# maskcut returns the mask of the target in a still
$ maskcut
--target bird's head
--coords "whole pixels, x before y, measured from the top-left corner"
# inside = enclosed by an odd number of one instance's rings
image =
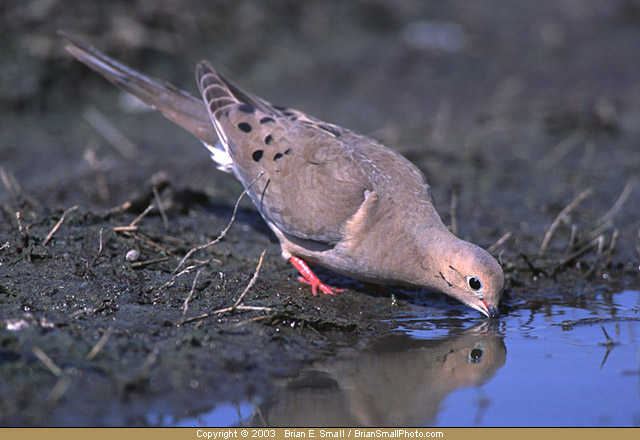
[[[456,238],[452,236],[452,240],[448,241],[446,252],[440,252],[438,260],[437,269],[433,275],[433,267],[429,271],[431,276],[435,278],[433,287],[440,291],[479,311],[489,318],[495,318],[499,317],[498,306],[504,287],[504,273],[498,262],[485,250],[471,243]]]

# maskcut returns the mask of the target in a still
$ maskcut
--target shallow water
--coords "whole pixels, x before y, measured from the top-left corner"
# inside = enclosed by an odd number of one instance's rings
[[[261,402],[219,406],[210,413],[175,422],[181,426],[219,426],[241,424],[284,426],[390,425],[481,426],[640,426],[640,291],[628,291],[590,301],[582,308],[551,304],[539,309],[515,308],[496,324],[481,323],[466,313],[456,320],[449,317],[435,318],[430,311],[423,316],[412,314],[397,319],[399,331],[381,337],[362,350],[351,349],[301,372],[297,377],[282,381],[275,392]]]

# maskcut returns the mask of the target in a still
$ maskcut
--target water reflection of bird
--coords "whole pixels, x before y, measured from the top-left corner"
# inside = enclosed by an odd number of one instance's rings
[[[321,282],[306,264],[314,263],[355,279],[371,283],[407,285],[437,290],[453,297],[489,317],[496,317],[504,282],[503,271],[494,258],[482,248],[458,238],[445,227],[435,209],[430,188],[423,173],[400,154],[367,137],[319,120],[293,109],[282,108],[244,91],[218,73],[205,61],[197,65],[195,71],[202,98],[197,98],[164,82],[146,76],[119,63],[69,35],[61,34],[70,44],[67,48],[72,55],[111,81],[155,108],[171,120],[191,132],[205,144],[220,169],[234,174],[244,185],[258,210],[280,241],[283,256],[300,271],[300,280],[312,285],[312,292],[333,293],[333,289]]]
[[[413,340],[403,335],[394,335],[383,338],[364,352],[347,351],[330,360],[302,372],[299,376],[283,385],[282,389],[260,406],[260,417],[256,416],[249,423],[258,425],[285,426],[406,426],[430,424],[435,421],[443,399],[458,388],[482,385],[489,379],[506,363],[506,348],[501,335],[478,325],[460,334],[438,340]]]

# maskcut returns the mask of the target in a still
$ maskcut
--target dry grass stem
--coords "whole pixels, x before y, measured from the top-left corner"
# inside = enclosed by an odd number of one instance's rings
[[[146,209],[131,222],[129,226],[132,227],[136,227],[139,222],[154,208],[154,204],[150,204]]]
[[[264,175],[264,170],[245,188],[236,201],[231,217],[228,223],[218,236],[218,237],[208,243],[198,246],[189,250],[186,255],[182,258],[176,268],[174,269],[173,274],[177,273],[184,263],[189,258],[196,252],[207,248],[217,243],[224,238],[230,228],[235,220],[237,213],[238,208],[241,201],[244,196],[258,179]]]
[[[539,162],[535,165],[539,172],[546,172],[552,168],[565,156],[570,153],[573,149],[579,145],[583,138],[579,131],[576,131],[561,141],[539,160]]]
[[[168,218],[164,209],[164,204],[163,204],[159,194],[156,186],[153,186],[152,189],[153,194],[159,211],[162,219],[165,230],[169,230],[169,223]]]
[[[577,258],[583,255],[593,248],[593,247],[597,245],[598,241],[598,237],[595,238],[581,248],[569,255],[563,258],[559,262],[559,266],[563,266]]]
[[[46,237],[44,241],[44,245],[47,245],[53,237],[56,232],[60,227],[64,221],[67,214],[74,211],[79,207],[76,205],[64,211],[61,217]]]
[[[15,194],[15,191],[12,183],[8,173],[4,167],[0,166],[0,180],[2,180],[3,184],[8,192],[13,195]]]
[[[22,189],[14,175],[10,172],[6,170],[3,166],[0,166],[0,180],[2,180],[3,184],[8,192],[11,196],[22,195]]]
[[[512,235],[513,234],[509,231],[508,231],[499,239],[492,245],[486,250],[490,253],[493,253],[496,249],[506,242]]]
[[[602,224],[597,227],[591,232],[588,234],[584,240],[584,242],[588,242],[594,239],[595,239],[602,234],[613,227],[613,222],[611,221],[607,221],[606,223]]]
[[[571,201],[558,215],[554,220],[547,230],[544,237],[542,244],[539,251],[540,255],[544,255],[548,247],[552,237],[555,231],[560,224],[570,213],[575,207],[579,205],[582,201],[593,193],[593,188],[588,188],[582,192]]]
[[[127,211],[133,204],[133,202],[131,201],[127,201],[123,203],[122,204],[108,210],[105,214],[106,216]]]
[[[184,320],[185,317],[188,309],[188,305],[194,293],[197,282],[201,272],[202,271],[198,270],[193,281],[192,287],[190,292],[186,299],[185,299],[183,307],[182,319]]]
[[[129,160],[135,159],[139,155],[138,147],[129,139],[114,125],[95,107],[91,106],[84,111],[83,116],[88,123],[95,129],[98,134],[102,137],[117,151],[125,158]]]
[[[110,327],[102,336],[89,352],[85,358],[85,360],[90,361],[95,358],[95,357],[102,349],[106,344],[116,329],[114,327]]]
[[[599,235],[597,239],[597,247],[596,258],[599,259],[601,258],[604,248],[604,246],[605,240],[604,235]]]
[[[56,365],[54,361],[41,349],[37,346],[34,346],[32,350],[33,353],[56,377],[61,377],[64,373],[62,369]]]
[[[0,250],[3,250],[7,248],[10,248],[10,244],[9,241],[5,242],[0,248]]]
[[[597,221],[600,223],[605,223],[613,219],[614,216],[621,210],[629,196],[635,187],[636,183],[636,178],[630,178],[627,182],[625,186],[620,195],[610,210],[605,214]]]
[[[617,246],[617,242],[619,234],[619,230],[615,228],[612,234],[611,241],[604,264],[605,264],[605,267],[610,267]]]

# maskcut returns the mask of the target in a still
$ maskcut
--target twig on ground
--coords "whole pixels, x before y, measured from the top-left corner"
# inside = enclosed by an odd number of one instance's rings
[[[9,241],[5,242],[0,248],[0,250],[4,250],[5,248],[9,248],[10,246],[10,245]]]
[[[103,233],[104,229],[102,228],[100,228],[99,233],[99,249],[97,254],[92,263],[92,265],[95,265],[97,261],[102,254],[103,250]]]
[[[247,293],[257,280],[263,261],[266,250],[265,248],[261,255],[253,276],[250,281],[236,301],[232,306],[225,307],[217,310],[189,318],[183,319],[176,324],[180,325],[197,320],[201,320],[211,316],[222,314],[228,312],[233,312],[237,310],[250,310],[271,311],[272,307],[256,306],[250,306],[242,304],[242,301]]]
[[[154,204],[150,204],[146,209],[131,222],[129,226],[132,227],[136,227],[139,222],[154,208]]]
[[[44,241],[44,245],[47,245],[53,237],[53,236],[60,227],[64,221],[67,214],[76,210],[79,207],[76,205],[64,211],[61,217],[46,237]]]
[[[137,224],[154,208],[154,204],[151,204],[127,226],[123,226],[113,227],[112,229],[117,232],[129,232],[137,230]]]
[[[493,253],[496,249],[506,242],[512,235],[513,234],[509,231],[508,231],[499,239],[492,245],[486,250],[490,253]]]
[[[234,305],[235,308],[241,303],[243,299],[246,294],[256,282],[261,268],[266,251],[266,248],[262,253],[259,260],[258,264],[250,281],[237,300]]]
[[[110,327],[102,336],[89,352],[85,358],[85,360],[90,361],[99,353],[106,344],[109,339],[116,329],[114,327]]]
[[[171,258],[167,256],[168,257],[160,257],[160,258],[143,261],[135,262],[131,263],[131,267],[135,269],[139,269],[150,265],[167,261]]]
[[[217,243],[224,238],[230,228],[235,220],[238,208],[241,201],[244,196],[258,179],[264,175],[264,170],[245,188],[238,198],[234,206],[233,212],[231,217],[227,225],[221,232],[216,239],[213,240],[208,243],[195,247],[188,251],[186,255],[182,258],[176,268],[174,269],[173,274],[176,274],[188,258],[196,252],[202,250],[211,246]]]
[[[188,304],[192,297],[194,293],[198,278],[199,278],[201,272],[202,271],[198,270],[194,279],[193,282],[191,290],[184,302],[183,308],[182,319],[184,320],[185,317],[188,309]]]
[[[550,243],[552,237],[555,231],[560,224],[570,213],[578,204],[593,193],[593,188],[588,188],[582,192],[571,201],[558,215],[554,220],[547,230],[544,236],[540,249],[539,253],[542,257],[546,251]]]
[[[176,279],[181,276],[190,272],[198,266],[194,265],[190,265],[192,266],[188,266],[180,272],[172,276],[171,280],[165,283],[164,287],[166,288],[172,286],[175,282]]]
[[[267,315],[262,315],[251,318],[241,321],[240,321],[233,325],[234,328],[237,327],[241,326],[250,322],[256,322],[268,319],[274,318],[277,314],[271,314]]]

